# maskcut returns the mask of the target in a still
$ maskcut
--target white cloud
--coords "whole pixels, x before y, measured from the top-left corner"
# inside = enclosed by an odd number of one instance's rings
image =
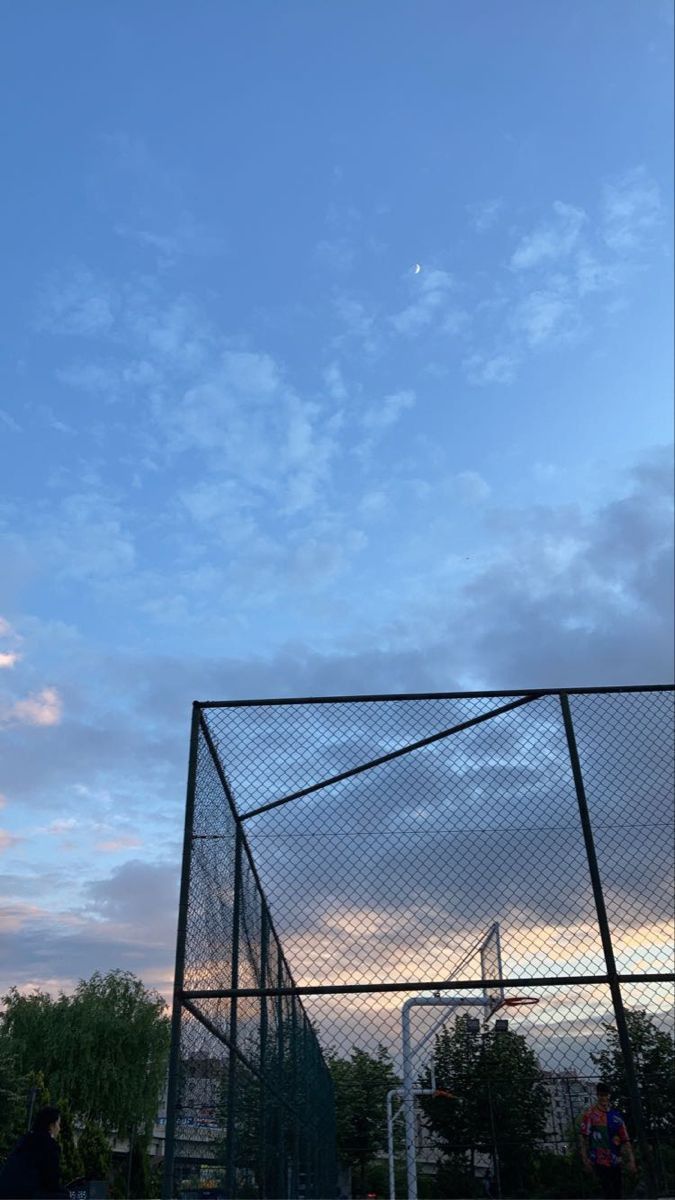
[[[130,295],[124,307],[124,322],[128,336],[140,345],[145,357],[155,357],[156,365],[170,369],[193,370],[205,363],[213,349],[214,335],[208,324],[189,300],[180,296],[165,304],[157,301],[156,297],[143,289],[136,294]]]
[[[558,201],[553,204],[554,219],[538,227],[522,239],[511,256],[510,265],[516,271],[535,268],[545,263],[554,262],[570,254],[577,244],[583,227],[587,220],[585,212],[578,208]]]
[[[45,687],[38,692],[31,694],[26,698],[0,708],[0,721],[4,724],[22,724],[45,727],[59,724],[62,716],[62,701],[59,693],[55,687]]]
[[[21,658],[20,650],[14,649],[0,651],[0,669],[12,669]],[[9,622],[4,618],[0,617],[0,637],[14,646],[20,644],[21,640],[14,630]]]
[[[22,840],[20,836],[13,834],[6,830],[0,828],[0,853],[12,848],[16,844]]]
[[[337,434],[340,424],[340,414],[326,414],[320,405],[302,399],[286,384],[276,363],[269,355],[229,351],[222,353],[219,362],[179,399],[166,401],[158,412],[158,432],[173,454],[194,450],[204,452],[213,484],[225,473],[241,488],[274,498],[280,512],[295,513],[312,505],[327,480],[337,448]],[[207,493],[198,488],[186,502],[195,516],[197,508],[210,503]],[[217,503],[219,507],[227,497],[222,488]]]
[[[86,268],[78,268],[64,276],[52,278],[44,285],[39,304],[38,327],[53,333],[76,335],[85,337],[106,335],[112,329],[115,318],[115,300],[109,288]]]
[[[116,224],[115,233],[119,236],[133,241],[155,252],[158,257],[158,265],[162,267],[171,266],[181,257],[188,256],[201,257],[221,255],[224,251],[225,246],[222,238],[204,226],[200,225],[190,215],[185,215],[169,233],[131,227],[124,224]]]
[[[452,277],[444,270],[431,268],[422,270],[419,274],[412,276],[409,284],[414,296],[413,301],[404,309],[390,318],[390,322],[395,331],[406,336],[414,336],[433,323],[447,305],[447,297],[454,285]]]
[[[342,374],[339,363],[334,361],[325,368],[323,375],[325,384],[329,394],[336,402],[340,403],[346,400],[348,395],[347,390]]]
[[[367,431],[372,434],[379,434],[393,426],[404,412],[415,405],[416,397],[412,390],[403,389],[384,396],[380,403],[372,406],[363,413],[362,424]]]
[[[467,211],[471,225],[477,233],[482,234],[486,232],[494,226],[498,219],[503,207],[503,202],[499,197],[485,201],[473,203],[466,206]]]
[[[9,431],[17,433],[22,432],[22,428],[12,415],[4,409],[0,409],[0,421]]]
[[[565,297],[553,289],[542,289],[531,293],[518,304],[513,315],[512,322],[513,329],[523,336],[528,348],[537,348],[557,338],[569,337],[579,329],[579,317],[574,305]]]
[[[385,512],[388,505],[388,500],[387,493],[381,489],[371,490],[364,494],[359,504],[359,510],[365,518],[376,517]]]
[[[99,852],[112,854],[122,852],[129,849],[138,848],[142,845],[141,839],[132,835],[121,835],[115,838],[98,842],[95,844],[94,849]]]
[[[378,350],[380,345],[380,338],[377,331],[375,314],[368,311],[363,303],[351,296],[339,292],[334,299],[334,308],[337,316],[344,328],[345,334],[339,335],[335,340],[338,345],[346,335],[360,342],[365,351],[372,354]]]
[[[134,567],[136,557],[133,537],[127,528],[125,513],[116,502],[95,489],[66,495],[59,505],[51,511],[39,514],[35,536],[40,548],[42,562],[48,563],[54,572],[64,578],[94,581],[121,577]]]
[[[588,249],[580,249],[576,256],[573,269],[575,285],[578,295],[582,298],[590,294],[612,290],[621,284],[622,276],[620,270],[615,263],[600,262]]]
[[[475,353],[467,357],[463,363],[463,368],[469,382],[476,385],[488,385],[496,383],[503,383],[508,384],[514,382],[521,359],[520,355],[514,352],[504,352],[492,354]]]
[[[55,836],[60,836],[71,831],[77,827],[79,823],[76,817],[70,817],[68,818],[58,818],[49,823],[47,827],[46,832]]]
[[[642,166],[625,172],[621,177],[605,186],[603,209],[603,236],[607,245],[616,252],[622,254],[637,250],[644,242],[648,236],[663,220],[661,196],[657,185]]]

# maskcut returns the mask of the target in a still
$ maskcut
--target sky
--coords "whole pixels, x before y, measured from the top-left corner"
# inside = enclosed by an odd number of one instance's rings
[[[0,987],[68,989],[95,970],[123,966],[168,995],[171,986],[191,701],[198,699],[662,682],[672,679],[672,259],[673,7],[669,0],[583,0],[572,4],[485,0],[281,5],[148,0],[142,5],[35,2],[3,10],[1,98],[3,188],[0,393],[0,981]]]

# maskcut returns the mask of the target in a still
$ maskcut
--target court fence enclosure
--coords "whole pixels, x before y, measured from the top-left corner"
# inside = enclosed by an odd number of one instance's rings
[[[207,702],[193,705],[166,1124],[164,1197],[267,1198],[362,1196],[541,1196],[597,1194],[578,1163],[578,1127],[600,1078],[609,1081],[635,1148],[643,1196],[675,1196],[672,1153],[673,833],[673,687],[667,686]]]

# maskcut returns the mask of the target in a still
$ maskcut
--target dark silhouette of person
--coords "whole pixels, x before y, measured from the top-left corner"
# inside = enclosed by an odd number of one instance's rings
[[[60,1129],[60,1110],[53,1106],[46,1106],[39,1110],[34,1119],[32,1130],[21,1137],[11,1152],[0,1170],[0,1200],[61,1200],[70,1194],[62,1189],[60,1181],[60,1147],[57,1140]]]

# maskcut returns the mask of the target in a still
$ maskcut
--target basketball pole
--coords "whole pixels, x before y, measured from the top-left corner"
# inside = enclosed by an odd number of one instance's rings
[[[418,1200],[417,1187],[414,1104],[415,1092],[413,1074],[413,1051],[411,1039],[410,1016],[413,1007],[473,1007],[490,1008],[491,1000],[485,996],[478,997],[431,997],[409,998],[402,1007],[403,1102],[404,1106],[408,1200]]]

